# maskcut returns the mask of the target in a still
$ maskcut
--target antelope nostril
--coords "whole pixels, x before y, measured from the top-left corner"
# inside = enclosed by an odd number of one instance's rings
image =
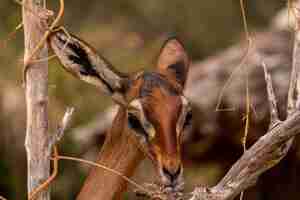
[[[181,169],[180,165],[175,171],[171,171],[164,167],[163,166],[163,170],[162,168],[164,174],[168,176],[167,177],[170,179],[171,182],[175,182],[173,181],[176,180],[180,174],[181,170]]]

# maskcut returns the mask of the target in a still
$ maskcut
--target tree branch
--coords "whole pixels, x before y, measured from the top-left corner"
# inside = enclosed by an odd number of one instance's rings
[[[270,122],[269,131],[262,137],[248,150],[245,153],[232,167],[222,180],[215,186],[211,188],[201,187],[196,189],[193,193],[191,200],[223,200],[232,199],[238,195],[238,194],[254,184],[260,175],[264,172],[277,164],[281,159],[285,157],[293,141],[293,137],[300,132],[300,128],[299,124],[300,120],[300,112],[298,103],[300,99],[299,75],[300,71],[300,58],[298,49],[300,37],[300,33],[298,27],[300,20],[299,13],[296,12],[296,17],[295,36],[293,56],[293,62],[292,71],[288,96],[288,105],[287,109],[288,117],[284,122],[279,122],[276,101],[271,80],[270,75],[267,71],[265,64],[263,64],[268,95],[268,99],[270,107],[271,118]],[[296,6],[300,6],[300,1],[298,1]],[[298,7],[294,9],[298,12]]]
[[[292,8],[295,14],[296,20],[295,18],[294,31],[294,41],[293,56],[292,71],[291,75],[290,86],[288,96],[288,106],[287,110],[288,114],[290,114],[296,110],[300,106],[296,104],[300,101],[300,95],[299,91],[300,89],[300,85],[299,81],[300,81],[299,77],[300,69],[300,53],[299,49],[300,41],[300,32],[299,28],[300,22],[300,17],[299,13],[300,5],[300,1],[297,1],[297,3],[295,3],[293,8]]]
[[[262,137],[248,150],[245,153],[232,167],[223,179],[215,186],[211,188],[202,187],[195,190],[191,199],[192,200],[223,200],[232,199],[245,189],[253,185],[256,181],[259,176],[264,172],[277,164],[286,154],[290,146],[286,144],[286,142],[300,132],[300,110],[291,115],[288,119],[281,123],[277,123],[266,135]]]
[[[49,147],[50,151],[52,149],[54,145],[55,145],[61,140],[64,135],[66,128],[68,127],[71,120],[72,116],[74,112],[74,108],[72,106],[71,108],[67,108],[67,109],[61,122],[58,126],[56,133],[50,136]]]
[[[51,151],[48,147],[49,140],[48,131],[48,108],[47,110],[48,102],[48,62],[41,62],[37,64],[31,63],[25,75],[26,76],[27,84],[25,89],[27,110],[27,121],[25,145],[27,154],[28,176],[28,195],[43,182],[49,177],[50,167],[50,161]],[[45,44],[36,54],[32,55],[33,50],[38,44],[45,31],[40,29],[45,22],[35,16],[31,11],[37,13],[42,2],[41,0],[23,0],[23,19],[24,31],[25,47],[24,64],[27,65],[27,60],[30,56],[33,59],[38,59],[47,57],[47,47]],[[50,200],[50,195],[49,190],[45,190],[38,195],[36,199],[41,200]]]
[[[53,148],[53,152],[54,155],[53,160],[53,171],[51,175],[46,181],[41,184],[31,192],[29,196],[29,200],[34,200],[38,194],[47,188],[56,177],[58,173],[58,162],[59,158],[57,146],[56,145],[60,140],[63,136],[67,127],[68,127],[72,117],[74,110],[74,108],[67,108],[67,109],[61,122],[58,126],[57,130],[56,131],[53,135],[50,136],[49,149],[51,152]]]
[[[272,82],[270,73],[268,71],[265,63],[263,61],[262,66],[264,70],[265,79],[267,87],[268,98],[270,113],[270,128],[271,128],[275,125],[280,121],[278,115],[278,111],[276,99],[274,91]]]

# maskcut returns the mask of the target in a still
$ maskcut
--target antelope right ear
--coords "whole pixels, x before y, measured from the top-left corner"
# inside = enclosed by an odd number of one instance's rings
[[[112,97],[117,103],[122,104],[126,104],[124,97],[128,82],[127,76],[121,73],[116,71],[110,63],[100,55],[89,45],[85,42],[61,29],[56,30],[49,36],[48,41],[52,49],[65,69],[79,79],[96,86],[100,88],[104,92]]]
[[[165,42],[161,49],[158,60],[157,65],[158,70],[162,73],[165,74],[173,79],[184,88],[187,77],[189,68],[189,59],[186,51],[184,48],[183,44],[175,37],[171,37],[166,41]]]

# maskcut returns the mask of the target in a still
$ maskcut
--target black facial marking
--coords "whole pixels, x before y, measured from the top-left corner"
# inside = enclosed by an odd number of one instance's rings
[[[177,95],[179,92],[168,82],[166,78],[165,78],[160,74],[153,72],[149,73],[144,73],[142,76],[144,83],[140,90],[140,97],[144,97],[150,94],[154,88],[157,88],[162,87],[166,89],[166,91],[170,92],[171,95]]]
[[[87,75],[94,76],[98,78],[100,78],[99,74],[97,72],[93,67],[91,64],[87,54],[84,50],[85,49],[80,48],[78,44],[69,42],[68,47],[73,51],[75,55],[69,55],[69,59],[73,61],[75,63],[81,66],[80,73],[83,75]]]
[[[136,131],[136,132],[145,136],[147,136],[147,134],[138,118],[133,114],[132,113],[128,113],[128,126],[132,129]]]
[[[192,123],[192,113],[193,112],[189,111],[186,116],[185,121],[183,126],[186,127],[191,125]]]
[[[168,69],[170,69],[173,73],[174,71],[175,76],[177,80],[180,84],[184,85],[185,81],[186,74],[185,65],[183,61],[179,61],[181,62],[178,62],[169,66],[168,65]]]

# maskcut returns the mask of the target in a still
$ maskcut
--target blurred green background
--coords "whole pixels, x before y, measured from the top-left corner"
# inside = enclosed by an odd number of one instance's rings
[[[238,0],[208,0],[204,1],[194,0],[185,1],[177,0],[106,0],[100,1],[66,0],[66,8],[63,23],[69,30],[84,39],[91,44],[117,67],[121,71],[128,72],[153,67],[158,50],[167,34],[176,33],[182,38],[193,61],[198,61],[222,51],[223,49],[236,43],[243,37],[240,7]],[[26,189],[26,157],[24,148],[25,128],[25,102],[23,90],[21,85],[23,46],[23,31],[18,31],[14,36],[8,36],[21,21],[21,7],[12,0],[1,0],[0,7],[0,61],[1,65],[0,70],[0,194],[10,199],[25,199]],[[76,109],[71,129],[87,123],[100,113],[112,103],[110,99],[104,96],[94,88],[77,80],[62,70],[57,61],[50,61],[49,100],[50,119],[51,131],[55,128],[67,107],[73,105]],[[87,167],[65,161],[60,163],[59,177],[53,185],[54,199],[74,199],[82,184],[87,171]],[[205,184],[212,185],[223,175],[229,161],[216,162],[213,158],[203,161],[189,158],[185,160],[189,167],[186,171],[188,185]],[[253,31],[265,29],[274,15],[287,4],[285,0],[252,0],[246,2],[249,28]],[[67,133],[60,146],[60,150],[64,154],[94,159],[100,145],[103,141],[103,137],[98,137],[87,145],[83,145],[73,140],[71,135]],[[48,7],[56,11],[58,6],[58,1],[48,1]],[[142,164],[144,170],[152,167],[146,162]],[[137,179],[143,183],[143,176],[139,175]],[[125,196],[131,197],[130,191]]]

